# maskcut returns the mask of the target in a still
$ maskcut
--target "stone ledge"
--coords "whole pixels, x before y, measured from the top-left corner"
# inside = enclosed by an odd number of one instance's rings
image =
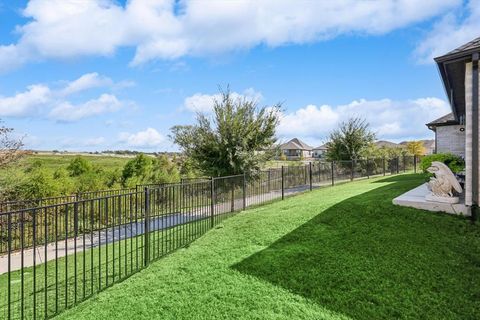
[[[393,204],[401,206],[409,207],[431,211],[436,212],[444,212],[457,215],[470,216],[470,212],[469,208],[462,203],[452,204],[427,201],[425,197],[429,192],[427,187],[427,183],[426,183],[399,196],[392,200]]]

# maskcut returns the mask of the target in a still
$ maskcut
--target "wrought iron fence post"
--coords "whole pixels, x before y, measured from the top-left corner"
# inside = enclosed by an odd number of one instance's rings
[[[355,180],[354,179],[354,162],[355,161],[351,160],[351,181]]]
[[[12,213],[10,212],[9,211],[7,218],[8,219],[7,223],[8,239],[7,238],[8,244],[8,249],[7,274],[8,280],[7,278],[8,283],[7,294],[8,295],[7,306],[8,310],[7,311],[9,320],[11,319],[12,310],[11,306],[12,302],[11,295],[11,265],[12,243],[12,216],[11,218]],[[22,298],[22,304],[23,302],[23,296]]]
[[[331,165],[331,181],[333,187],[335,183],[334,177],[335,161],[332,160]]]
[[[211,203],[210,214],[210,220],[211,228],[215,227],[214,226],[214,217],[215,199],[214,178],[215,177],[211,177],[210,190]]]
[[[383,174],[384,177],[386,174],[386,161],[385,157],[382,157]]]
[[[282,200],[284,200],[284,167],[282,164],[281,169],[281,192]]]
[[[406,157],[407,156],[403,155],[403,172],[406,173]]]
[[[232,214],[235,210],[235,191],[237,184],[237,177],[233,178],[233,185],[231,187],[231,207],[230,212],[232,212]]]
[[[150,259],[150,234],[149,236],[150,230],[150,211],[149,190],[146,186],[144,189],[144,198],[145,206],[144,213],[145,211],[144,228],[144,266],[148,266]]]
[[[304,181],[304,185],[307,185],[307,165],[304,165],[303,168]]]
[[[366,174],[368,179],[370,178],[369,169],[369,160],[367,157],[366,162]]]
[[[401,157],[397,156],[396,159],[396,172],[398,175],[400,171],[399,170],[399,158]]]
[[[247,190],[246,185],[246,175],[244,171],[243,176],[243,210],[247,209],[246,208],[246,188]]]
[[[271,169],[268,169],[268,192],[272,191],[271,190]]]
[[[312,171],[312,162],[309,162],[309,177],[310,191],[314,190],[313,189],[313,184],[312,180],[313,176]]]
[[[76,235],[78,231],[78,199],[75,203],[74,201],[74,234]]]
[[[417,157],[415,154],[413,159],[414,161],[414,173],[417,173]]]

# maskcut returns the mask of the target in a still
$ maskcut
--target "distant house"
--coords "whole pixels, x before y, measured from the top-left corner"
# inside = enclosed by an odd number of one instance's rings
[[[327,147],[324,143],[324,145],[319,146],[312,149],[312,157],[315,158],[319,158],[319,159],[324,157],[326,152],[327,152]]]
[[[436,147],[435,148],[436,143],[435,140],[422,140],[423,143],[426,151],[426,153],[424,154],[429,155],[435,153]]]
[[[300,159],[311,158],[312,154],[312,147],[297,138],[294,138],[289,141],[281,145],[280,146],[281,153],[286,156],[287,159],[291,160]]]
[[[465,125],[460,122],[461,121],[456,120],[453,113],[450,113],[426,124],[427,127],[435,133],[434,148],[433,148],[435,153],[452,153],[465,158]]]

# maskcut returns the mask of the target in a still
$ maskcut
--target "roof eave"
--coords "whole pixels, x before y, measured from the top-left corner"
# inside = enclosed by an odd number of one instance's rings
[[[451,92],[452,89],[450,83],[447,73],[446,66],[452,63],[461,62],[465,63],[472,60],[472,55],[480,51],[480,47],[478,47],[458,52],[453,53],[449,53],[445,55],[434,58],[434,60],[436,63],[444,85],[444,89],[453,113],[455,118],[458,122],[459,119],[456,106],[454,100],[452,99]]]
[[[459,52],[454,53],[450,53],[445,55],[434,58],[434,60],[438,65],[438,63],[453,62],[464,60],[471,60],[472,54],[479,51],[480,49],[480,48],[476,47],[478,48],[474,48]]]

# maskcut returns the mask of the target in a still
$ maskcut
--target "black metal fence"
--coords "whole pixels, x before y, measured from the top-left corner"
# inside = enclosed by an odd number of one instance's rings
[[[157,187],[177,183],[179,182],[173,183],[165,183],[145,184],[137,185],[132,188],[112,189],[83,192],[79,192],[75,194],[50,197],[35,199],[30,199],[0,202],[0,213],[3,212],[16,211],[35,207],[39,207],[72,202],[80,200],[91,199],[114,195],[126,194],[142,190],[146,187]],[[185,183],[203,181],[210,179],[205,177],[200,177],[198,178],[181,178],[179,183]]]
[[[237,211],[312,189],[376,175],[386,175],[415,170],[417,162],[412,156],[387,160],[380,159],[334,162],[318,162],[261,171],[252,175],[239,175],[207,179],[203,178],[174,184],[144,186],[140,191],[139,188],[107,193],[98,197],[68,198],[62,203],[48,204],[0,213],[0,316],[4,319],[40,319],[49,318],[144,268],[151,262],[191,242]]]
[[[42,198],[0,202],[0,213],[3,212],[16,211],[35,207],[39,207],[52,205],[71,202],[87,199],[94,199],[96,198],[114,195],[118,195],[130,193],[138,190],[138,187],[134,188],[115,189],[101,190],[92,191],[84,192],[79,192],[75,194]]]

